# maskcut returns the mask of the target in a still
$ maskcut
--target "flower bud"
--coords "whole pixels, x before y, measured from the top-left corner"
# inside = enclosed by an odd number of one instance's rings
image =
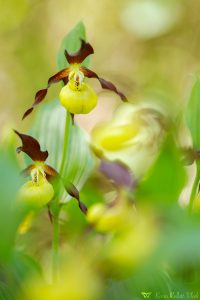
[[[94,90],[87,84],[83,82],[77,87],[73,82],[69,82],[67,85],[62,88],[59,96],[60,98],[61,103],[70,113],[75,114],[86,114],[88,113],[96,106],[97,102],[97,96]]]

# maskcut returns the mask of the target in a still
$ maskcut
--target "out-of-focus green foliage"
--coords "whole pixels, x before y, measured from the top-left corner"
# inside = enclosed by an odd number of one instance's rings
[[[0,242],[0,260],[1,262],[9,258],[11,252],[14,245],[15,234],[20,221],[20,213],[15,206],[16,206],[16,192],[20,185],[19,170],[7,154],[0,149],[0,189],[1,193],[0,210],[0,233],[1,237]]]
[[[175,203],[178,199],[186,180],[186,176],[185,171],[180,159],[180,154],[178,150],[174,140],[171,136],[167,136],[164,142],[160,153],[155,163],[147,175],[147,178],[141,183],[141,187],[139,188],[138,195],[141,201],[147,200],[153,203],[155,202],[164,203]]]
[[[157,158],[149,171],[128,190],[120,187],[100,174],[97,163],[95,170],[86,135],[77,125],[72,126],[70,118],[68,145],[63,156],[64,140],[65,112],[56,100],[40,106],[30,132],[38,138],[43,150],[49,150],[48,164],[60,171],[63,160],[62,176],[65,182],[72,181],[80,190],[80,199],[89,207],[99,202],[105,209],[102,216],[101,227],[89,222],[74,200],[65,204],[59,217],[59,255],[58,264],[61,271],[59,280],[52,284],[51,264],[52,216],[48,215],[46,207],[33,218],[30,228],[22,236],[18,229],[23,223],[26,212],[16,206],[17,194],[21,181],[13,149],[14,141],[3,142],[0,159],[0,300],[58,299],[85,300],[118,300],[143,299],[149,295],[149,299],[164,299],[177,298],[174,293],[184,295],[180,298],[194,299],[199,297],[200,268],[199,235],[200,229],[199,214],[192,211],[190,215],[180,204],[182,197],[181,193],[186,183],[186,171],[181,160],[179,141],[174,138],[179,132],[177,127],[167,129],[166,138],[157,154]],[[73,1],[60,1],[29,2],[21,1],[17,8],[12,0],[12,12],[9,4],[1,7],[0,16],[7,10],[10,16],[16,14],[16,19],[9,23],[4,15],[0,38],[4,41],[4,34],[9,32],[7,40],[12,40],[15,51],[10,55],[9,46],[2,46],[0,53],[4,53],[0,77],[3,83],[2,96],[4,104],[15,98],[12,110],[16,113],[15,108],[20,98],[30,98],[36,88],[49,77],[50,70],[55,68],[50,62],[59,46],[57,42],[70,26],[78,21],[81,14],[85,14],[91,40],[94,39],[96,57],[94,63],[99,65],[100,71],[110,73],[124,88],[125,92],[132,94],[136,81],[138,98],[142,104],[142,99],[149,100],[159,99],[172,108],[167,110],[174,122],[183,109],[176,103],[185,98],[192,80],[187,74],[196,72],[199,67],[199,4],[196,0],[170,1],[155,0],[127,1],[84,1],[78,10]],[[200,84],[198,79],[194,86],[186,112],[187,122],[192,137],[194,150],[199,150]],[[80,39],[86,37],[84,24],[80,21],[64,39],[59,52],[57,62],[59,69],[67,66],[63,53],[66,48],[70,53],[78,50]],[[134,144],[140,152],[140,141],[145,148],[144,140],[135,139]],[[150,135],[142,130],[142,135],[150,144],[156,142],[148,139]],[[151,126],[144,117],[142,120],[151,131]],[[10,81],[9,89],[5,88],[8,77]],[[4,67],[9,54],[9,67]],[[61,201],[66,201],[66,193],[63,194]],[[0,122],[6,121],[6,116],[2,116]],[[125,210],[118,204],[125,203]],[[185,198],[188,202],[189,196],[187,191]],[[194,191],[198,190],[198,179]],[[132,15],[138,17],[132,22]]]
[[[198,79],[197,79],[193,87],[190,99],[187,107],[186,114],[186,118],[188,126],[189,127],[192,138],[193,144],[195,150],[199,150],[200,148],[200,117],[199,119],[200,113],[200,80]]]

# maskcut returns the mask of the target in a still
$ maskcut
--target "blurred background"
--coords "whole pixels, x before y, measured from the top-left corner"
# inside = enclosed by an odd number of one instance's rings
[[[45,0],[41,1],[33,0],[1,0],[0,21],[0,88],[1,92],[0,109],[0,125],[2,129],[7,122],[13,123],[20,128],[28,127],[29,119],[22,124],[21,117],[25,110],[32,103],[36,91],[46,86],[47,79],[57,71],[56,56],[62,40],[66,33],[71,30],[80,19],[84,21],[87,31],[87,36],[95,51],[91,63],[91,68],[103,77],[115,82],[126,95],[133,101],[137,99],[158,99],[165,102],[169,108],[173,107],[174,111],[187,101],[191,86],[200,67],[200,18],[199,14],[200,2],[195,0],[103,0],[99,1],[89,0],[76,1],[70,0]],[[97,82],[95,83],[101,96],[98,107],[86,117],[82,116],[78,117],[83,127],[90,130],[93,125],[101,119],[109,117],[113,109],[120,101],[114,94],[102,92]],[[50,89],[47,99],[57,97],[60,86]]]
[[[87,38],[94,48],[95,53],[91,59],[90,68],[102,77],[115,83],[132,103],[145,101],[162,103],[172,119],[179,126],[174,126],[175,138],[180,136],[181,144],[186,144],[190,139],[186,126],[180,121],[194,82],[200,71],[200,0],[85,0],[80,1],[68,0],[0,0],[0,88],[1,92],[0,107],[0,133],[6,134],[6,128],[16,128],[21,132],[27,132],[35,113],[21,123],[21,118],[26,109],[32,104],[36,92],[46,86],[48,78],[57,72],[56,57],[64,36],[81,20],[85,23]],[[199,213],[192,218],[173,202],[178,196],[185,183],[185,170],[179,160],[179,154],[173,141],[167,141],[158,164],[155,164],[156,175],[151,177],[144,188],[154,207],[143,216],[145,220],[155,214],[155,233],[149,234],[148,230],[140,235],[145,238],[150,236],[149,240],[133,241],[144,249],[148,249],[145,244],[154,239],[159,241],[155,252],[144,269],[139,269],[138,275],[130,280],[130,290],[133,282],[140,292],[150,286],[150,291],[158,291],[164,279],[168,286],[168,273],[172,278],[177,277],[177,286],[186,290],[186,283],[193,290],[199,290],[200,274],[200,266]],[[30,235],[19,236],[17,242],[17,250],[30,254],[45,266],[50,263],[51,231],[52,231],[46,210],[35,222]],[[97,107],[88,115],[76,116],[76,121],[89,132],[100,120],[108,120],[121,101],[114,93],[102,91],[99,83],[92,79],[91,82],[100,97]],[[77,241],[86,225],[85,217],[77,209],[77,204],[71,201],[66,209],[67,214],[62,216],[61,236],[62,250],[75,248],[79,249]],[[113,187],[101,175],[94,173],[81,191],[81,198],[86,205],[109,200],[113,195]],[[1,233],[0,259],[8,254],[7,248],[12,249],[19,220],[13,221],[14,226],[7,226],[7,220],[14,220],[15,214],[10,209],[10,205],[7,200],[0,202],[5,208],[0,209],[0,229],[9,240],[5,243],[6,238]],[[19,166],[17,165],[15,174],[12,167],[7,170],[6,160],[0,154],[0,185],[9,191],[4,180],[9,183],[18,178]],[[126,298],[120,283],[117,279],[104,299],[121,299],[131,299],[128,294]],[[61,85],[57,84],[50,89],[45,102],[58,97]],[[188,185],[180,197],[180,202],[185,203],[190,193],[193,176],[188,178]],[[77,152],[70,151],[73,159],[80,156],[81,165],[86,166],[81,162],[79,148],[83,151],[84,146],[75,143]],[[156,265],[159,271],[162,265],[161,283],[155,280],[152,271],[157,272]],[[91,249],[96,249],[96,242],[89,238],[82,248],[89,249],[87,241],[93,246],[87,253],[92,253]],[[149,150],[157,139],[147,131],[147,136],[151,141]],[[116,298],[111,298],[110,294],[117,284]],[[57,124],[62,123],[60,118],[48,118]],[[154,129],[151,120],[145,129]],[[12,159],[16,161],[16,155],[11,147]],[[135,246],[129,239],[120,245],[129,244]],[[17,256],[17,267],[22,265]],[[45,126],[43,126],[43,135],[46,141],[45,133]],[[157,240],[157,228],[161,235]],[[149,285],[144,285],[144,281],[150,281]],[[169,197],[169,207],[165,201]],[[12,234],[13,244],[9,242]],[[52,138],[52,147],[56,144]],[[192,175],[194,170],[192,166],[190,171]],[[145,199],[145,193],[139,196]],[[42,299],[51,299],[45,295]],[[66,246],[63,237],[67,238]],[[0,293],[1,289],[1,275],[0,275]],[[6,208],[9,215],[5,214]],[[121,289],[121,295],[117,291]],[[169,269],[170,264],[174,267]],[[51,149],[47,148],[51,154]],[[8,198],[13,199],[12,195]]]

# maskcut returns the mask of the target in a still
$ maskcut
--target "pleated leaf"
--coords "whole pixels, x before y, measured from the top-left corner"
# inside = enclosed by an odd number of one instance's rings
[[[33,137],[39,140],[42,149],[48,150],[49,156],[45,162],[60,172],[63,158],[64,136],[66,117],[67,116],[66,111],[56,99],[54,101],[44,104],[37,113],[36,118],[30,132]],[[90,174],[94,166],[94,162],[89,148],[88,137],[85,132],[76,125],[72,125],[70,119],[70,125],[68,145],[65,154],[65,160],[61,175],[65,183],[70,182],[72,183],[80,190]],[[66,202],[70,198],[63,189],[63,193],[60,202]]]
[[[181,158],[175,142],[172,136],[167,136],[165,140],[160,153],[154,165],[153,165],[144,181],[141,184],[138,191],[138,196],[141,201],[149,201],[153,203],[177,203],[178,199],[186,181],[186,175],[184,167],[181,161]]]

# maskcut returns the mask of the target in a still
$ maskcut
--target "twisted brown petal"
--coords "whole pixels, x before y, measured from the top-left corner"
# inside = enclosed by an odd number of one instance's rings
[[[77,189],[72,183],[68,183],[65,187],[66,190],[68,194],[74,198],[78,201],[78,205],[81,211],[85,214],[87,213],[87,208],[84,203],[80,201],[79,191]]]
[[[54,75],[48,79],[48,84],[47,88],[40,90],[36,93],[35,98],[35,99],[32,105],[24,114],[22,119],[26,118],[33,110],[35,107],[36,106],[41,103],[44,99],[46,95],[48,90],[52,84],[56,83],[62,80],[64,80],[65,84],[66,84],[68,80],[68,76],[70,71],[70,68],[65,68]]]
[[[50,166],[46,164],[44,164],[43,168],[45,173],[50,176],[55,177],[55,176],[59,176],[59,174],[55,169]]]
[[[96,73],[85,67],[81,67],[80,69],[84,74],[86,77],[90,78],[94,78],[98,79],[103,89],[107,89],[112,91],[119,95],[122,101],[127,102],[127,98],[126,97],[122,92],[118,90],[114,84],[112,83],[111,82],[99,77]]]
[[[65,52],[65,56],[69,64],[79,63],[77,64],[79,64],[83,62],[85,58],[94,53],[94,51],[92,47],[89,43],[87,43],[83,40],[81,38],[81,45],[80,49],[77,52],[73,53],[68,53],[66,49]]]
[[[48,155],[48,151],[41,151],[39,142],[34,138],[28,135],[22,134],[15,130],[14,131],[20,138],[22,142],[22,146],[21,146],[16,149],[19,154],[21,151],[25,153],[34,161],[39,161],[43,162],[47,159]]]

